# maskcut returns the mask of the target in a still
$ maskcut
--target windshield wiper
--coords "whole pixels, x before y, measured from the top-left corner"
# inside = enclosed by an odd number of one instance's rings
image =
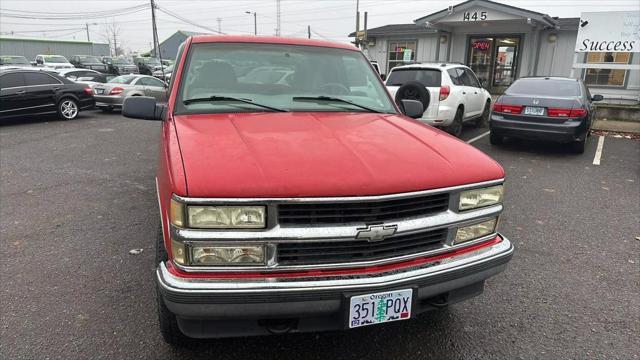
[[[183,100],[183,104],[188,105],[193,103],[202,102],[232,101],[239,102],[249,104],[267,109],[278,112],[287,112],[287,110],[282,109],[266,105],[253,102],[253,100],[249,99],[238,98],[232,97],[222,96],[218,96],[214,95],[214,96],[205,97],[201,98],[194,98]]]
[[[371,112],[378,113],[385,113],[383,112],[351,101],[342,98],[327,96],[301,96],[299,97],[293,97],[293,101],[317,101],[338,102],[348,104]]]

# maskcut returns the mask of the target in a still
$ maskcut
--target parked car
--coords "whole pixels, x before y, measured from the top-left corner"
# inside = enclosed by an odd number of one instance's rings
[[[133,61],[139,69],[140,74],[148,75],[152,75],[154,71],[161,69],[161,64],[159,59],[150,57],[134,57]]]
[[[394,67],[388,75],[386,82],[387,88],[396,99],[413,99],[421,101],[426,110],[418,120],[430,125],[440,127],[458,138],[462,132],[463,122],[474,122],[475,124],[488,123],[491,109],[491,95],[482,85],[473,71],[464,65],[457,64],[423,63]]]
[[[105,73],[109,71],[107,65],[102,63],[98,57],[91,55],[73,55],[70,60],[70,63],[74,65],[77,68],[88,69],[97,71]]]
[[[27,59],[27,58],[23,56],[7,55],[0,55],[0,70],[5,69],[29,69],[34,68]]]
[[[93,86],[93,90],[96,101],[96,107],[106,111],[110,111],[121,108],[125,98],[132,96],[150,96],[160,102],[166,101],[166,83],[158,79],[151,76],[141,75],[122,75],[114,78],[103,84],[97,84]]]
[[[68,68],[75,68],[64,56],[58,55],[36,55],[35,60],[35,65],[39,67],[48,68],[56,70]]]
[[[161,62],[165,67],[173,66],[175,62],[173,60],[167,59],[162,59]]]
[[[481,294],[486,279],[504,270],[514,250],[510,242],[495,230],[502,208],[504,170],[481,151],[437,130],[408,118],[423,116],[422,102],[402,99],[402,114],[361,51],[351,45],[314,40],[242,36],[193,36],[180,48],[169,103],[159,104],[153,97],[126,97],[123,110],[124,116],[162,122],[156,182],[162,226],[157,239],[157,279],[159,322],[165,341],[181,345],[187,336],[199,338],[347,329],[405,319]],[[239,82],[235,69],[246,68],[249,58],[255,66],[287,67],[294,72],[289,84]]]
[[[81,110],[89,109],[95,106],[91,88],[83,84],[78,84],[53,72],[37,70],[10,69],[8,70],[0,70],[0,118],[5,118],[17,116],[57,113],[62,120],[74,120]]]
[[[134,74],[139,74],[139,68],[129,60],[125,58],[117,57],[103,57],[102,62],[107,65],[107,72],[111,74],[119,75]]]
[[[166,81],[164,82],[168,82],[171,78],[172,73],[174,68],[174,65],[170,65],[166,67],[165,66],[164,70],[157,70],[153,72],[153,76],[160,79]]]
[[[59,74],[77,83],[81,83],[86,84],[92,86],[99,83],[105,83],[117,76],[112,74],[107,74],[93,70],[85,69],[64,69],[57,72],[60,73]]]
[[[496,101],[493,108],[490,124],[490,142],[495,145],[502,143],[505,136],[509,137],[548,140],[569,144],[571,150],[577,153],[584,153],[586,140],[589,135],[595,113],[592,102],[603,100],[602,94],[591,96],[589,90],[580,79],[557,77],[530,77],[516,80]]]

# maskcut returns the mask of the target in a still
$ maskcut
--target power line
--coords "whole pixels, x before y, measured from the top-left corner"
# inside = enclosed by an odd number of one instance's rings
[[[67,20],[74,17],[88,19],[103,18],[126,15],[138,12],[143,11],[149,8],[148,4],[141,5],[124,8],[109,10],[90,12],[60,12],[56,13],[10,9],[0,8],[1,17],[38,20]]]
[[[213,33],[214,33],[225,34],[209,27],[202,25],[198,24],[179,15],[163,8],[164,7],[161,7],[156,4],[156,9],[170,16],[182,21],[186,23],[200,28],[205,29]]]

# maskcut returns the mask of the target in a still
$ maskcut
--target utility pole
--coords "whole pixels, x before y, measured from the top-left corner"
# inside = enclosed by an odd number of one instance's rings
[[[222,18],[219,17],[215,20],[217,20],[218,26],[218,33],[221,33],[221,26]]]
[[[368,13],[366,10],[364,13],[364,33],[363,37],[362,46],[363,50],[366,50],[367,46],[367,17]]]
[[[150,0],[151,8],[152,22],[153,42],[153,50],[155,57],[159,57],[158,46],[157,29],[156,25],[155,10],[155,5],[154,0]]]
[[[276,32],[276,36],[281,36],[281,9],[280,4],[281,6],[281,2],[280,0],[276,0],[277,14],[277,21]]]
[[[117,35],[115,29],[113,32],[114,49],[114,57],[116,57],[118,56],[117,49]]]
[[[90,42],[90,38],[89,25],[88,23],[85,23],[86,29],[87,41]]]
[[[356,3],[356,24],[355,35],[355,39],[354,44],[355,42],[356,47],[359,47],[358,33],[359,31],[359,22],[360,18],[359,9],[359,0],[357,0]]]
[[[311,39],[311,30],[310,25],[308,25],[307,30],[308,35],[308,39]]]
[[[253,14],[254,20],[254,35],[257,35],[257,12],[245,11],[246,14]]]

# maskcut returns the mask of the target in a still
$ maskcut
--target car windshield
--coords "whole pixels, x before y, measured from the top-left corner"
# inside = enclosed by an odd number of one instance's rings
[[[110,80],[109,83],[126,84],[131,84],[136,78],[136,76],[130,75],[121,75],[123,76],[118,76]]]
[[[395,108],[378,76],[371,68],[362,53],[353,50],[323,47],[271,44],[250,44],[216,43],[212,44],[194,44],[189,54],[176,105],[176,113],[213,113],[269,111],[268,107],[286,111],[348,111],[352,112],[365,111],[396,113]],[[205,101],[211,97],[216,101]],[[203,101],[192,101],[199,98]]]
[[[43,56],[47,63],[68,63],[68,61],[65,57],[56,55],[50,55],[48,56]]]
[[[412,81],[417,81],[421,83],[426,87],[441,87],[441,71],[434,69],[414,69],[408,68],[406,69],[394,69],[389,75],[387,81],[387,85],[392,86],[401,86],[406,83]]]
[[[88,63],[98,63],[100,62],[97,57],[91,56],[80,56],[80,60],[83,62]]]
[[[157,58],[144,58],[144,63],[148,65],[155,65],[160,66],[161,63],[160,62]]]
[[[0,65],[30,65],[29,61],[24,57],[22,56],[0,56]]]
[[[126,59],[118,58],[114,59],[112,59],[112,64],[119,65],[128,65],[132,64],[132,62]]]
[[[545,79],[539,78],[535,79],[520,79],[513,83],[504,93],[508,95],[531,95],[553,97],[571,97],[579,95],[579,85],[577,81],[573,80],[563,80]]]

